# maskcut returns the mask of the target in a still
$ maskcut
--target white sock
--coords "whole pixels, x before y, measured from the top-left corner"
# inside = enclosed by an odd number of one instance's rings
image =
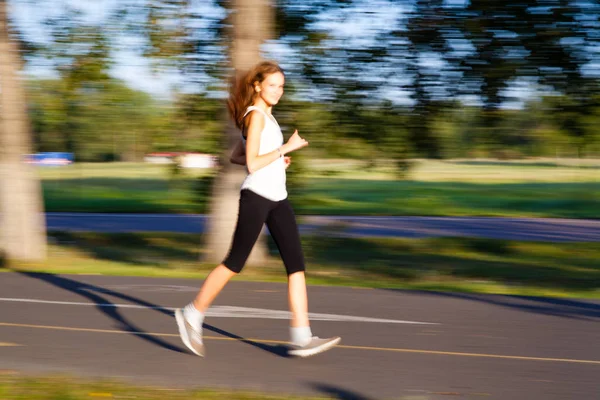
[[[204,313],[198,311],[192,302],[184,307],[183,312],[185,318],[192,326],[196,327],[199,331],[201,330],[204,318]]]
[[[291,341],[294,345],[299,346],[304,346],[309,343],[312,337],[312,334],[310,326],[304,327],[290,327],[290,331]]]

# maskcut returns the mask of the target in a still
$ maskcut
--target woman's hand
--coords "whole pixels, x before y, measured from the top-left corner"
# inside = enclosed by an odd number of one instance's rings
[[[291,136],[286,144],[282,146],[283,153],[286,154],[293,151],[300,149],[308,145],[308,142],[304,139],[300,137],[297,130],[295,130],[294,134]]]
[[[291,158],[290,156],[286,156],[284,157],[285,169],[286,169],[290,166],[291,162]]]

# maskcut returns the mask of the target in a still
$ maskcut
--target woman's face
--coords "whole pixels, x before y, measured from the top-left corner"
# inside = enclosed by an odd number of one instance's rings
[[[255,90],[257,90],[259,95],[265,103],[269,106],[273,106],[277,104],[282,96],[284,92],[285,77],[281,72],[277,72],[267,76],[258,86],[258,90],[255,85]]]

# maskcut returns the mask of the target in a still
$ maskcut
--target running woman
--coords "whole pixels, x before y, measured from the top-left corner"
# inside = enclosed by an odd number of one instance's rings
[[[308,142],[295,131],[285,144],[281,130],[272,113],[273,106],[277,105],[284,92],[285,74],[276,63],[266,61],[258,64],[232,86],[228,103],[230,114],[243,135],[231,157],[231,162],[246,166],[248,174],[241,187],[237,223],[228,255],[208,276],[193,301],[175,312],[176,319],[181,339],[190,351],[199,356],[204,356],[205,348],[202,337],[202,327],[206,311],[230,279],[241,272],[265,222],[279,250],[288,276],[288,300],[291,313],[290,330],[291,346],[287,354],[299,357],[308,357],[330,349],[340,342],[341,337],[323,338],[313,336],[309,320],[304,258],[294,212],[287,198],[286,181],[286,171],[292,160],[287,154],[307,146]]]

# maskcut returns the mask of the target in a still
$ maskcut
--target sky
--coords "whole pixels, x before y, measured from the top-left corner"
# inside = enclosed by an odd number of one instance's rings
[[[67,4],[82,12],[82,22],[92,24],[99,24],[106,19],[119,0],[53,0],[41,2],[22,0],[10,0],[11,13],[18,28],[29,40],[44,43],[46,34],[43,25],[44,18],[56,16],[63,6]],[[126,82],[130,87],[147,92],[159,98],[168,98],[172,85],[180,81],[177,74],[162,73],[158,75],[153,73],[149,60],[139,55],[137,51],[132,49],[139,48],[139,41],[134,38],[123,35],[119,40],[120,47],[130,47],[132,50],[120,49],[113,52],[115,64],[110,71],[110,75]],[[57,77],[56,73],[49,67],[49,62],[40,64],[26,70],[27,75],[38,77]]]

